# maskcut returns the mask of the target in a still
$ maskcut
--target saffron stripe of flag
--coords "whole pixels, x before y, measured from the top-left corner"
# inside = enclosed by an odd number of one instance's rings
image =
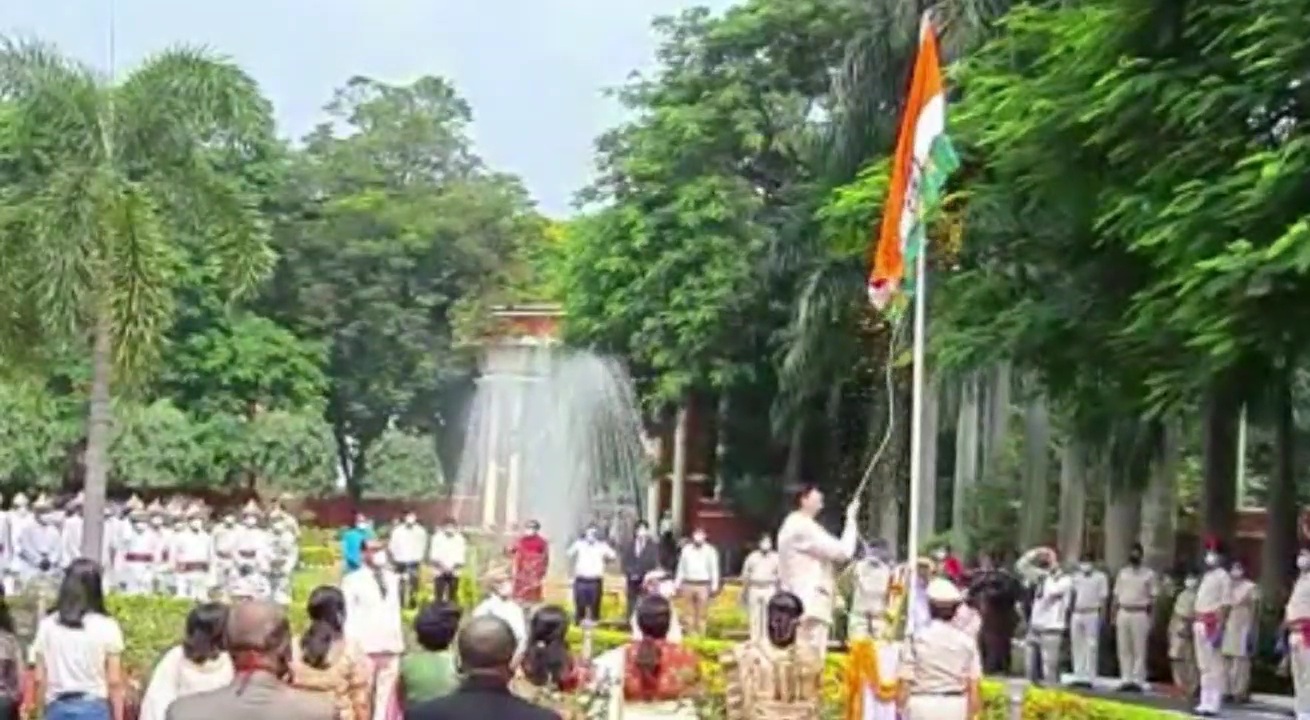
[[[900,289],[907,289],[917,254],[925,250],[926,234],[923,218],[925,211],[939,201],[946,178],[959,166],[959,160],[946,133],[945,97],[936,34],[929,15],[925,14],[920,27],[920,39],[909,92],[899,131],[888,196],[885,204],[868,283],[869,300],[880,309],[885,307]]]

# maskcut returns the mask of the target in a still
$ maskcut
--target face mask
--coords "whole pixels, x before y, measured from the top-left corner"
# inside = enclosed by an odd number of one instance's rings
[[[147,528],[147,524],[143,521],[136,521],[132,523],[135,530],[139,532],[144,532]]]
[[[637,529],[636,536],[643,539],[647,538],[649,535],[649,531],[646,527],[642,527]]]
[[[444,530],[444,531],[447,535],[451,535],[455,534],[455,527],[451,526],[447,526]]]
[[[1195,589],[1198,583],[1197,579],[1189,577],[1185,579],[1184,583],[1184,587],[1188,589]]]
[[[1082,573],[1086,574],[1090,574],[1092,567],[1090,563],[1083,563],[1079,565],[1079,569]]]
[[[376,552],[369,555],[369,563],[372,567],[379,568],[384,566],[386,562],[386,556],[385,552]]]
[[[585,539],[589,542],[594,542],[597,538],[597,533],[594,531],[587,531],[585,534]]]
[[[405,523],[408,525],[413,525],[416,521],[416,517],[412,516],[405,517]]]
[[[1219,563],[1219,556],[1215,553],[1207,553],[1204,558],[1205,565],[1212,568],[1217,566]]]
[[[194,530],[198,531],[202,529],[203,524],[201,520],[195,519],[190,522],[190,527]]]
[[[934,559],[939,560],[944,560],[946,556],[946,552],[942,550],[938,550],[933,553]]]
[[[771,543],[766,542],[762,542],[759,547],[760,551],[766,553],[771,552],[772,548]]]
[[[706,537],[700,534],[698,534],[693,537],[693,541],[698,545],[704,544]]]
[[[1230,570],[1230,574],[1232,578],[1237,579],[1241,579],[1244,575],[1244,570],[1239,567],[1235,567]]]
[[[243,521],[244,526],[248,528],[255,528],[257,523],[256,519],[252,518],[249,518]]]
[[[512,593],[512,584],[508,583],[504,583],[496,586],[494,592],[497,596],[503,599],[509,598]]]
[[[1305,555],[1303,554],[1298,556],[1297,561],[1297,568],[1303,571],[1310,570],[1310,555]]]

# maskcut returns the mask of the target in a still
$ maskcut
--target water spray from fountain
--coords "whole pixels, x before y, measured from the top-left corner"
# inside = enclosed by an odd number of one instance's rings
[[[594,524],[613,535],[624,536],[641,513],[641,503],[648,476],[639,409],[631,381],[624,367],[615,360],[584,351],[566,349],[528,339],[489,347],[470,413],[468,429],[453,492],[456,515],[494,535],[508,536],[529,520],[537,520],[550,544],[552,575],[565,571],[564,551],[588,524]]]

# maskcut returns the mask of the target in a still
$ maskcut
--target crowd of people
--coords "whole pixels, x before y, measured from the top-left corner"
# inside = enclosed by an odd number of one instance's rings
[[[135,496],[124,502],[108,504],[105,510],[105,528],[100,561],[109,590],[132,595],[160,594],[203,602],[216,595],[231,598],[269,598],[286,605],[291,600],[291,579],[298,563],[299,524],[278,499],[264,509],[252,501],[238,514],[230,513],[219,519],[203,503],[177,495],[166,503],[155,501],[148,505]],[[83,511],[81,494],[59,503],[43,495],[31,500],[22,492],[15,494],[8,510],[0,511],[0,564],[6,592],[18,592],[36,581],[54,586],[67,568],[82,556]]]

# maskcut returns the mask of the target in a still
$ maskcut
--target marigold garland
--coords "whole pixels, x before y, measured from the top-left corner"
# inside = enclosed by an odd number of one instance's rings
[[[873,696],[878,702],[887,703],[895,702],[899,693],[899,681],[895,678],[882,678],[880,672],[877,647],[874,641],[868,638],[862,638],[852,642],[848,650],[845,674],[846,720],[861,720],[864,716],[864,687],[871,687]]]

